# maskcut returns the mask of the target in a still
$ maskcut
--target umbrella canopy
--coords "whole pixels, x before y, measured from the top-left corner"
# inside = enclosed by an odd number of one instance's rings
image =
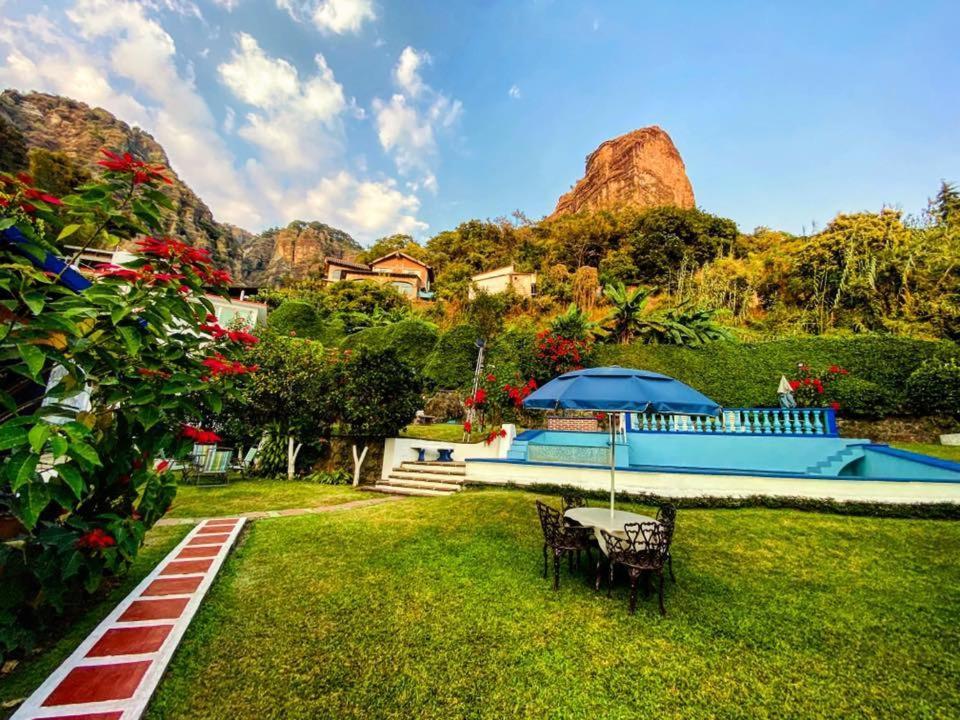
[[[544,410],[567,409],[614,412],[654,412],[670,414],[717,416],[721,410],[719,405],[701,393],[673,378],[653,372],[613,366],[585,369],[566,373],[550,381],[529,395],[523,402],[526,408]]]
[[[654,412],[666,414],[718,416],[722,410],[719,405],[694,389],[675,379],[653,372],[612,366],[572,371],[555,378],[528,396],[523,402],[526,408],[543,410],[568,409],[609,412]],[[615,494],[615,429],[611,418],[610,427],[610,514],[614,516]]]

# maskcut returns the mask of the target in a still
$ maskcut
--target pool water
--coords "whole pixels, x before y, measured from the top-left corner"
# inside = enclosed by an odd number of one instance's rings
[[[616,466],[627,469],[757,474],[818,478],[827,477],[873,479],[960,481],[960,464],[893,448],[867,440],[824,436],[747,435],[728,434],[628,432],[625,437],[620,435],[615,446]],[[527,431],[517,436],[507,456],[507,460],[589,466],[610,466],[610,439],[607,433],[552,431]]]

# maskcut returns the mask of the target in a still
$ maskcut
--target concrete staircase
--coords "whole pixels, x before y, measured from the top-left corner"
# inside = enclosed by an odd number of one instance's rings
[[[381,479],[376,485],[361,487],[361,489],[388,494],[416,496],[447,496],[462,490],[466,472],[464,462],[429,462],[407,461],[392,470],[386,479]]]
[[[850,445],[835,453],[834,453],[814,464],[807,467],[806,472],[810,474],[832,476],[838,476],[841,470],[850,462],[863,456],[863,451],[860,445]]]

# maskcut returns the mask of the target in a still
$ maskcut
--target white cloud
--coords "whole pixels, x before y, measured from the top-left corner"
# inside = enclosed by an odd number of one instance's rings
[[[359,242],[369,242],[386,234],[399,233],[420,234],[429,227],[416,217],[421,203],[415,194],[401,192],[392,179],[376,181],[359,179],[348,171],[342,170],[308,185],[285,186],[255,161],[249,161],[247,169],[257,186],[257,191],[277,205],[284,208],[286,221],[298,218],[319,218],[332,225],[348,229]]]
[[[215,4],[223,8],[229,12],[232,12],[239,4],[239,0],[213,0],[214,4]]]
[[[302,22],[308,19],[322,32],[339,34],[358,33],[365,22],[377,19],[372,0],[276,0],[277,8],[287,11],[294,20]]]
[[[420,65],[429,64],[433,61],[428,53],[424,51],[420,52],[409,46],[402,51],[394,72],[394,78],[398,86],[411,97],[416,98],[423,92],[425,86],[419,72]]]
[[[308,75],[287,70],[282,60],[268,56],[256,42],[241,44],[225,65],[242,61],[256,82],[246,87],[231,87],[252,110],[242,122],[233,107],[226,107],[219,121],[196,89],[174,42],[148,7],[131,0],[75,0],[66,13],[70,21],[58,26],[42,15],[29,16],[20,21],[0,16],[0,86],[60,94],[109,111],[122,120],[148,130],[167,151],[172,169],[212,208],[216,219],[256,230],[297,219],[316,219],[341,227],[364,242],[392,232],[422,233],[428,226],[418,218],[420,203],[415,190],[400,188],[392,178],[369,178],[362,162],[349,172],[329,164],[291,169],[295,155],[317,155],[316,146],[335,144],[343,118],[363,114],[352,99],[347,100],[322,56],[315,58],[316,70]],[[235,125],[263,150],[261,160],[237,158],[223,138]],[[267,149],[268,137],[276,140],[278,146]],[[417,187],[428,187],[428,176]],[[437,124],[437,114],[427,114]],[[340,168],[347,162],[338,156]],[[450,109],[438,113],[449,117]]]
[[[401,175],[415,176],[414,187],[422,187],[432,192],[437,192],[437,181],[433,167],[438,153],[437,132],[453,128],[462,113],[462,103],[435,90],[424,81],[420,73],[422,67],[432,62],[429,53],[408,46],[401,53],[393,72],[393,78],[400,91],[387,100],[375,98],[372,103],[379,141],[384,150],[393,157],[397,168]]]
[[[521,91],[518,85],[512,84],[508,91],[508,95],[510,98],[517,99],[521,98]]]
[[[261,110],[246,114],[246,124],[237,131],[241,137],[269,151],[270,165],[284,169],[309,167],[337,150],[340,143],[340,115],[351,106],[322,54],[315,55],[317,73],[302,81],[295,66],[285,60],[267,55],[252,36],[242,33],[237,36],[238,48],[234,50],[229,61],[218,66],[219,77],[238,99]]]

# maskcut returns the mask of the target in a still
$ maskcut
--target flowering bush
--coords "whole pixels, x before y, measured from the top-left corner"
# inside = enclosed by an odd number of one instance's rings
[[[136,555],[146,532],[168,507],[176,491],[169,460],[185,457],[195,441],[213,441],[217,436],[189,423],[207,409],[217,412],[239,377],[256,369],[242,362],[243,350],[256,340],[248,333],[215,332],[205,286],[223,294],[230,275],[213,267],[208,252],[165,237],[142,237],[137,243],[139,258],[125,265],[100,265],[88,282],[57,260],[71,236],[84,248],[160,232],[162,209],[173,207],[160,188],[170,182],[163,167],[105,150],[102,177],[59,199],[34,186],[31,177],[0,175],[0,361],[0,515],[9,529],[0,541],[0,657],[31,644],[34,634],[69,605],[96,591],[104,577],[124,572]],[[75,263],[82,250],[66,259]]]
[[[592,346],[591,342],[586,339],[569,339],[548,330],[543,330],[537,334],[537,345],[536,354],[543,371],[541,379],[547,380],[570,371],[582,369]]]
[[[524,414],[523,401],[537,386],[536,380],[532,377],[525,383],[511,384],[513,383],[499,381],[495,373],[489,371],[482,379],[477,391],[466,398],[463,403],[465,407],[476,411],[477,425],[468,420],[464,424],[464,432],[469,433],[475,429],[479,430],[489,426],[497,426],[504,422],[516,422]],[[514,379],[519,380],[519,372]]]
[[[842,377],[849,374],[846,369],[834,364],[822,372],[814,371],[810,366],[799,362],[797,376],[788,381],[798,405],[802,407],[814,407],[831,406],[835,410],[839,410],[840,406],[831,390],[836,382]]]

